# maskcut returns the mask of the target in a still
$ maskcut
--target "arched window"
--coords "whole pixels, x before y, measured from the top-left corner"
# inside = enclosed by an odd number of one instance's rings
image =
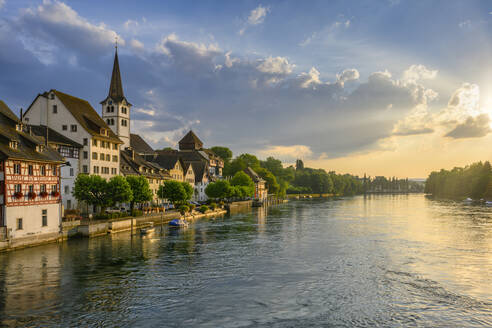
[[[114,106],[111,106],[111,112],[114,112]]]
[[[107,119],[106,122],[109,126],[110,124],[110,119]]]
[[[108,113],[109,111],[110,113],[110,107],[108,105],[106,109]]]

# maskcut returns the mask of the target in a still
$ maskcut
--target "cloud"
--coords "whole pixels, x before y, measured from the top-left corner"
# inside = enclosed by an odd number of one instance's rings
[[[434,132],[432,115],[428,111],[426,106],[422,104],[417,106],[403,119],[398,121],[395,125],[393,129],[392,134],[396,136],[405,136],[425,134],[433,133]]]
[[[69,50],[76,53],[94,56],[99,56],[106,55],[113,45],[117,37],[120,45],[125,45],[125,40],[114,31],[108,28],[104,23],[94,24],[82,17],[70,7],[64,3],[59,1],[44,0],[42,4],[34,8],[23,9],[19,17],[15,21],[15,28],[20,31],[20,38],[24,40],[24,44],[29,45],[27,49],[33,53],[43,63],[43,56],[52,56],[53,60],[44,60],[44,64],[52,64],[55,60],[55,58],[60,59],[64,57],[63,50]]]
[[[5,6],[6,2],[6,0],[0,0],[0,9],[1,9]]]
[[[403,72],[402,80],[406,83],[416,83],[422,80],[435,79],[439,71],[435,70],[431,70],[426,67],[423,65],[413,65]]]
[[[134,49],[138,51],[144,50],[144,44],[138,40],[136,39],[131,39],[130,42],[130,46]]]
[[[357,80],[359,79],[360,75],[357,69],[351,68],[353,69],[346,69],[341,72],[341,73],[336,75],[337,79],[337,81],[343,85],[345,82]]]
[[[482,114],[475,117],[468,117],[464,123],[459,124],[452,130],[444,136],[456,139],[467,138],[479,138],[485,136],[491,132],[490,123],[490,117],[486,114]]]
[[[309,146],[304,145],[276,146],[273,145],[259,151],[258,152],[259,156],[265,158],[271,156],[275,157],[285,162],[291,162],[297,159],[301,158],[303,159],[310,158],[313,154]]]
[[[123,25],[125,29],[130,31],[134,31],[139,27],[139,23],[137,21],[129,19],[130,20],[125,21],[125,23]]]
[[[330,25],[325,27],[319,31],[314,32],[308,37],[299,43],[299,46],[304,47],[310,44],[314,41],[323,37],[329,36],[333,36],[336,32],[340,30],[344,30],[349,28],[351,24],[351,20],[349,19],[341,19],[343,20],[338,20],[334,22]]]
[[[139,108],[135,108],[136,112],[151,116],[155,116],[156,113],[155,110],[149,109]]]
[[[264,18],[265,19],[267,14],[270,10],[269,7],[264,7],[260,4],[258,7],[252,10],[251,11],[244,26],[239,32],[240,35],[243,35],[247,28],[250,26],[258,25],[264,22]]]
[[[289,63],[287,58],[283,57],[272,57],[270,56],[265,59],[261,60],[260,64],[256,67],[259,71],[264,73],[273,74],[286,75],[291,73],[293,68],[295,65]]]

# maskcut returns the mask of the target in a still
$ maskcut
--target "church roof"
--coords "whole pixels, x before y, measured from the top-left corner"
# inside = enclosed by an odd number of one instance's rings
[[[110,84],[108,95],[101,103],[104,103],[109,98],[116,102],[120,102],[124,100],[130,105],[126,99],[124,95],[121,76],[119,65],[118,54],[116,49],[115,55],[112,74]]]
[[[155,152],[152,148],[140,135],[136,134],[130,134],[130,145],[137,153],[142,154],[150,154]]]
[[[197,150],[203,148],[203,143],[196,135],[191,129],[179,142],[179,149],[182,150]]]

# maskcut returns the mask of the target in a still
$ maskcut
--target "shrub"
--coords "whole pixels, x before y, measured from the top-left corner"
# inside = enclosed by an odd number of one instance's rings
[[[191,204],[189,205],[190,211],[191,213],[196,207],[196,205],[195,204]]]
[[[206,205],[202,205],[201,207],[200,205],[199,211],[202,213],[206,213],[209,209],[210,208]]]
[[[187,212],[189,212],[190,209],[189,208],[187,205],[181,205],[179,208],[180,213],[183,215]]]
[[[224,201],[220,201],[219,204],[222,208],[225,204],[225,202]]]
[[[215,202],[211,202],[213,203],[210,203],[210,207],[213,211],[214,210],[217,208],[217,204]]]
[[[99,214],[94,215],[94,220],[106,220],[110,218],[109,214],[101,213]]]

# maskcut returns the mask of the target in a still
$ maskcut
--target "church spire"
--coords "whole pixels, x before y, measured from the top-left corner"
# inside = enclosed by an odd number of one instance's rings
[[[109,92],[108,96],[117,102],[121,101],[124,97],[120,71],[118,57],[117,48],[117,44],[116,46],[113,69],[112,74]]]

